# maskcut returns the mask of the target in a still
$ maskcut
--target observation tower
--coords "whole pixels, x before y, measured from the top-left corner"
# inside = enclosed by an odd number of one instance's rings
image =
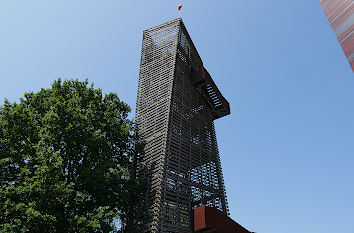
[[[206,69],[189,35],[181,18],[179,18],[144,31],[141,58],[136,113],[136,120],[140,135],[145,141],[144,152],[141,163],[148,169],[146,193],[143,197],[143,202],[134,221],[134,229],[130,232],[149,233],[190,233],[195,231],[202,232],[204,228],[195,229],[194,210],[198,208],[199,212],[211,208],[228,218],[228,207],[214,125],[214,120],[218,119],[230,114],[229,103],[223,96]]]

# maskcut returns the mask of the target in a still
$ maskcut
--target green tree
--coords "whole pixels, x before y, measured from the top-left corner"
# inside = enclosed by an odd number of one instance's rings
[[[63,81],[59,79],[53,83],[51,89],[43,89],[37,93],[26,93],[19,103],[9,103],[6,99],[4,105],[0,109],[0,232],[109,232],[116,231],[115,226],[117,221],[126,219],[134,202],[135,193],[138,188],[138,184],[132,176],[136,137],[133,122],[127,118],[131,108],[119,99],[115,93],[103,95],[101,89],[96,89],[86,81],[82,82],[77,80]]]

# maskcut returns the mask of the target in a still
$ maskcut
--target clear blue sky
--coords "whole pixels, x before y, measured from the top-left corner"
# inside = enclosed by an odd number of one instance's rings
[[[184,0],[182,17],[208,70],[224,95],[230,101],[232,114],[216,121],[216,127],[231,215],[237,221],[249,229],[261,233],[354,233],[354,78],[353,73],[317,0],[282,1],[278,0],[232,0],[222,1],[200,0]],[[0,100],[16,101],[27,91],[37,91],[43,87],[48,87],[57,77],[87,79],[106,92],[115,92],[135,109],[142,34],[143,30],[177,17],[176,7],[182,1],[168,0],[139,1],[135,0],[56,0],[0,0]]]

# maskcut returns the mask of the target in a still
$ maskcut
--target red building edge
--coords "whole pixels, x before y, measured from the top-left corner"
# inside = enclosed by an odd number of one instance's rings
[[[227,216],[227,214],[215,208],[211,207],[203,206],[194,209],[194,232],[197,233],[255,233],[249,231],[236,222],[234,220]]]
[[[353,34],[354,26],[354,0],[319,0],[320,4],[324,11],[333,30],[336,35],[339,42],[344,52],[344,53],[348,60],[353,71],[354,71],[354,38]]]

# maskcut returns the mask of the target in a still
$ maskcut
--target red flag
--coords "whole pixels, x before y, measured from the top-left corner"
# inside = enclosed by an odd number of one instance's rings
[[[182,5],[179,5],[178,8],[179,12],[182,8]]]

